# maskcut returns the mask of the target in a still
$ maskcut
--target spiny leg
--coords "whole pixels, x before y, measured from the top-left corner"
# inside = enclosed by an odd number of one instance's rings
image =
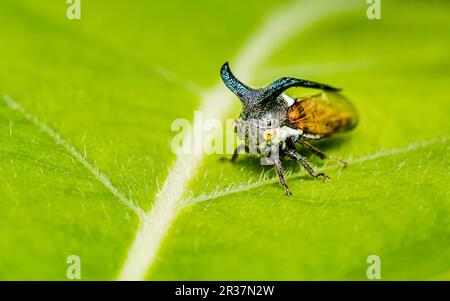
[[[304,140],[302,139],[297,140],[307,149],[310,150],[310,151],[321,159],[326,160],[332,160],[340,163],[345,167],[347,166],[347,162],[343,160],[337,158],[331,157],[326,154],[320,150],[315,147]]]
[[[271,157],[272,161],[273,160],[275,167],[275,169],[279,178],[280,183],[284,186],[285,192],[285,193],[287,196],[292,195],[292,194],[288,186],[287,185],[282,171],[281,162],[278,158]]]
[[[249,148],[248,146],[244,144],[240,144],[240,145],[236,147],[232,156],[231,159],[228,160],[227,158],[221,158],[222,161],[231,161],[229,162],[234,163],[237,159],[239,155],[239,153],[243,150],[248,153],[249,152]]]
[[[289,148],[286,152],[287,155],[292,158],[298,161],[307,171],[311,176],[317,179],[318,178],[322,178],[323,181],[329,181],[331,178],[326,175],[327,174],[321,173],[316,173],[314,170],[302,156],[295,151],[290,149]]]

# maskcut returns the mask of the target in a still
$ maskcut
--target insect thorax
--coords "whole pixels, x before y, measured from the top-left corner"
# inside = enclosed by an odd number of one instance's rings
[[[283,98],[279,97],[276,102],[272,102],[270,105],[260,106],[244,107],[243,111],[241,112],[240,117],[236,122],[236,131],[239,138],[246,143],[250,150],[255,150],[257,149],[264,153],[263,148],[275,144],[283,143],[286,138],[293,135],[297,135],[298,131],[282,126],[286,120],[286,115],[288,110],[288,106]],[[269,137],[269,134],[273,134],[273,137]]]

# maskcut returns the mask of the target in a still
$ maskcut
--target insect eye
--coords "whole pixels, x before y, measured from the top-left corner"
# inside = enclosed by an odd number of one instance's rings
[[[274,119],[268,119],[266,123],[266,124],[268,127],[272,127],[275,126],[276,123]]]
[[[274,129],[268,129],[263,132],[263,136],[264,140],[269,141],[270,141],[275,137],[276,133]]]

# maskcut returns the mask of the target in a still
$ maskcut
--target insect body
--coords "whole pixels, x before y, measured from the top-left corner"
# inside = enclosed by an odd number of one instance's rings
[[[235,121],[235,130],[239,138],[246,143],[237,147],[231,159],[233,163],[242,150],[253,153],[257,153],[270,158],[273,162],[280,181],[284,187],[286,195],[292,195],[285,181],[282,170],[280,158],[291,158],[296,160],[315,178],[321,178],[325,181],[330,179],[327,175],[315,172],[305,159],[296,150],[296,144],[300,144],[322,159],[328,159],[335,160],[345,165],[344,161],[330,157],[310,144],[309,140],[327,137],[337,133],[350,130],[357,125],[357,113],[352,104],[339,93],[339,89],[320,83],[288,77],[284,77],[263,88],[257,89],[250,88],[238,80],[232,73],[227,62],[221,67],[221,76],[226,86],[241,100],[242,110],[239,119]],[[314,95],[298,98],[292,98],[282,92],[292,87],[302,87],[319,89],[323,92]]]

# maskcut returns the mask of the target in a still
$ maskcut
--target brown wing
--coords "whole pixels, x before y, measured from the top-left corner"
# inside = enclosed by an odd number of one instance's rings
[[[323,92],[319,94],[296,99],[296,102],[288,109],[286,124],[290,127],[303,130],[304,134],[309,134],[318,138],[331,135],[340,132],[348,131],[356,126],[358,119],[356,111],[352,104],[344,97],[340,93],[327,92]]]

